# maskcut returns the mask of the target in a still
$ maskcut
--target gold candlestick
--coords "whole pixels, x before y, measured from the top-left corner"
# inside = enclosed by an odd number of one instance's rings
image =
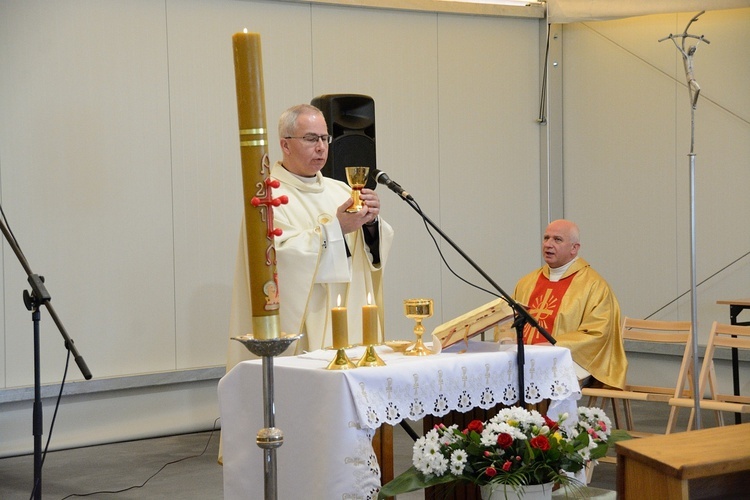
[[[386,364],[380,357],[375,349],[375,345],[368,345],[365,351],[360,359],[357,363],[357,367],[367,367],[386,366]]]
[[[362,367],[385,366],[385,362],[381,359],[375,349],[375,345],[378,344],[378,309],[377,305],[370,304],[371,300],[371,296],[368,292],[368,303],[362,307],[362,333],[363,343],[366,347],[365,352],[358,362],[357,366]]]
[[[348,357],[344,348],[338,348],[335,357],[329,364],[326,368],[328,370],[341,370],[352,369],[357,367]]]
[[[415,344],[407,349],[404,354],[418,356],[430,355],[434,353],[424,345],[422,338],[424,331],[422,324],[423,319],[431,317],[433,313],[433,299],[408,299],[404,301],[405,316],[411,319],[414,319],[416,323],[413,330],[417,340]]]
[[[332,332],[333,348],[337,351],[334,358],[327,367],[328,370],[342,370],[356,368],[355,364],[351,362],[346,353],[345,349],[348,345],[348,328],[347,309],[340,306],[341,302],[340,294],[337,299],[337,306],[331,310],[332,324]]]

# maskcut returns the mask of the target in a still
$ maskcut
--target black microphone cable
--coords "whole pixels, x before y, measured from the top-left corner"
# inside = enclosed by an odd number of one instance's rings
[[[84,497],[103,494],[116,494],[121,493],[135,489],[143,488],[148,482],[159,474],[168,466],[191,459],[198,458],[204,455],[208,449],[214,434],[217,428],[217,424],[221,417],[217,417],[214,422],[204,449],[198,454],[185,457],[168,462],[139,485],[134,485],[118,490],[105,490],[87,493],[76,493],[65,496],[60,500],[65,500],[74,497]]]
[[[442,261],[452,274],[461,281],[479,290],[487,293],[497,298],[502,297],[497,293],[493,292],[469,281],[456,273],[447,261],[441,249],[437,240],[431,230],[427,222],[426,216],[425,216],[416,200],[411,197],[405,200],[415,209],[422,219],[428,234],[433,241]]]

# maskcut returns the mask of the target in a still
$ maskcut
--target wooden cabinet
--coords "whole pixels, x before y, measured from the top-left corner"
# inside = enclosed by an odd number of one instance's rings
[[[748,498],[750,487],[750,423],[631,440],[616,443],[617,459],[617,487],[618,499],[626,500],[630,499],[641,500],[656,498],[668,500],[677,499]]]

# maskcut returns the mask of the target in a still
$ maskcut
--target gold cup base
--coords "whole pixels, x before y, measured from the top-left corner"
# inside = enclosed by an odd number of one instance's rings
[[[423,356],[435,354],[422,342],[421,337],[414,345],[406,349],[403,355],[412,356]]]
[[[386,366],[386,363],[380,358],[375,349],[375,345],[368,345],[365,352],[358,362],[356,367],[367,367]]]
[[[343,370],[356,368],[356,365],[350,361],[345,351],[346,350],[342,348],[338,348],[336,354],[336,355],[326,368],[328,370]]]

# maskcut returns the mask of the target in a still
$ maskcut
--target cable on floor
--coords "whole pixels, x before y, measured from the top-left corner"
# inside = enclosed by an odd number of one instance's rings
[[[143,488],[148,482],[159,474],[168,466],[191,459],[198,458],[204,455],[207,451],[212,438],[217,428],[217,424],[221,417],[216,418],[203,451],[199,454],[185,457],[172,461],[168,462],[143,482],[139,485],[135,485],[117,490],[104,490],[87,493],[76,493],[65,496],[60,500],[65,500],[74,497],[84,497],[103,494],[117,494],[136,489]]]

